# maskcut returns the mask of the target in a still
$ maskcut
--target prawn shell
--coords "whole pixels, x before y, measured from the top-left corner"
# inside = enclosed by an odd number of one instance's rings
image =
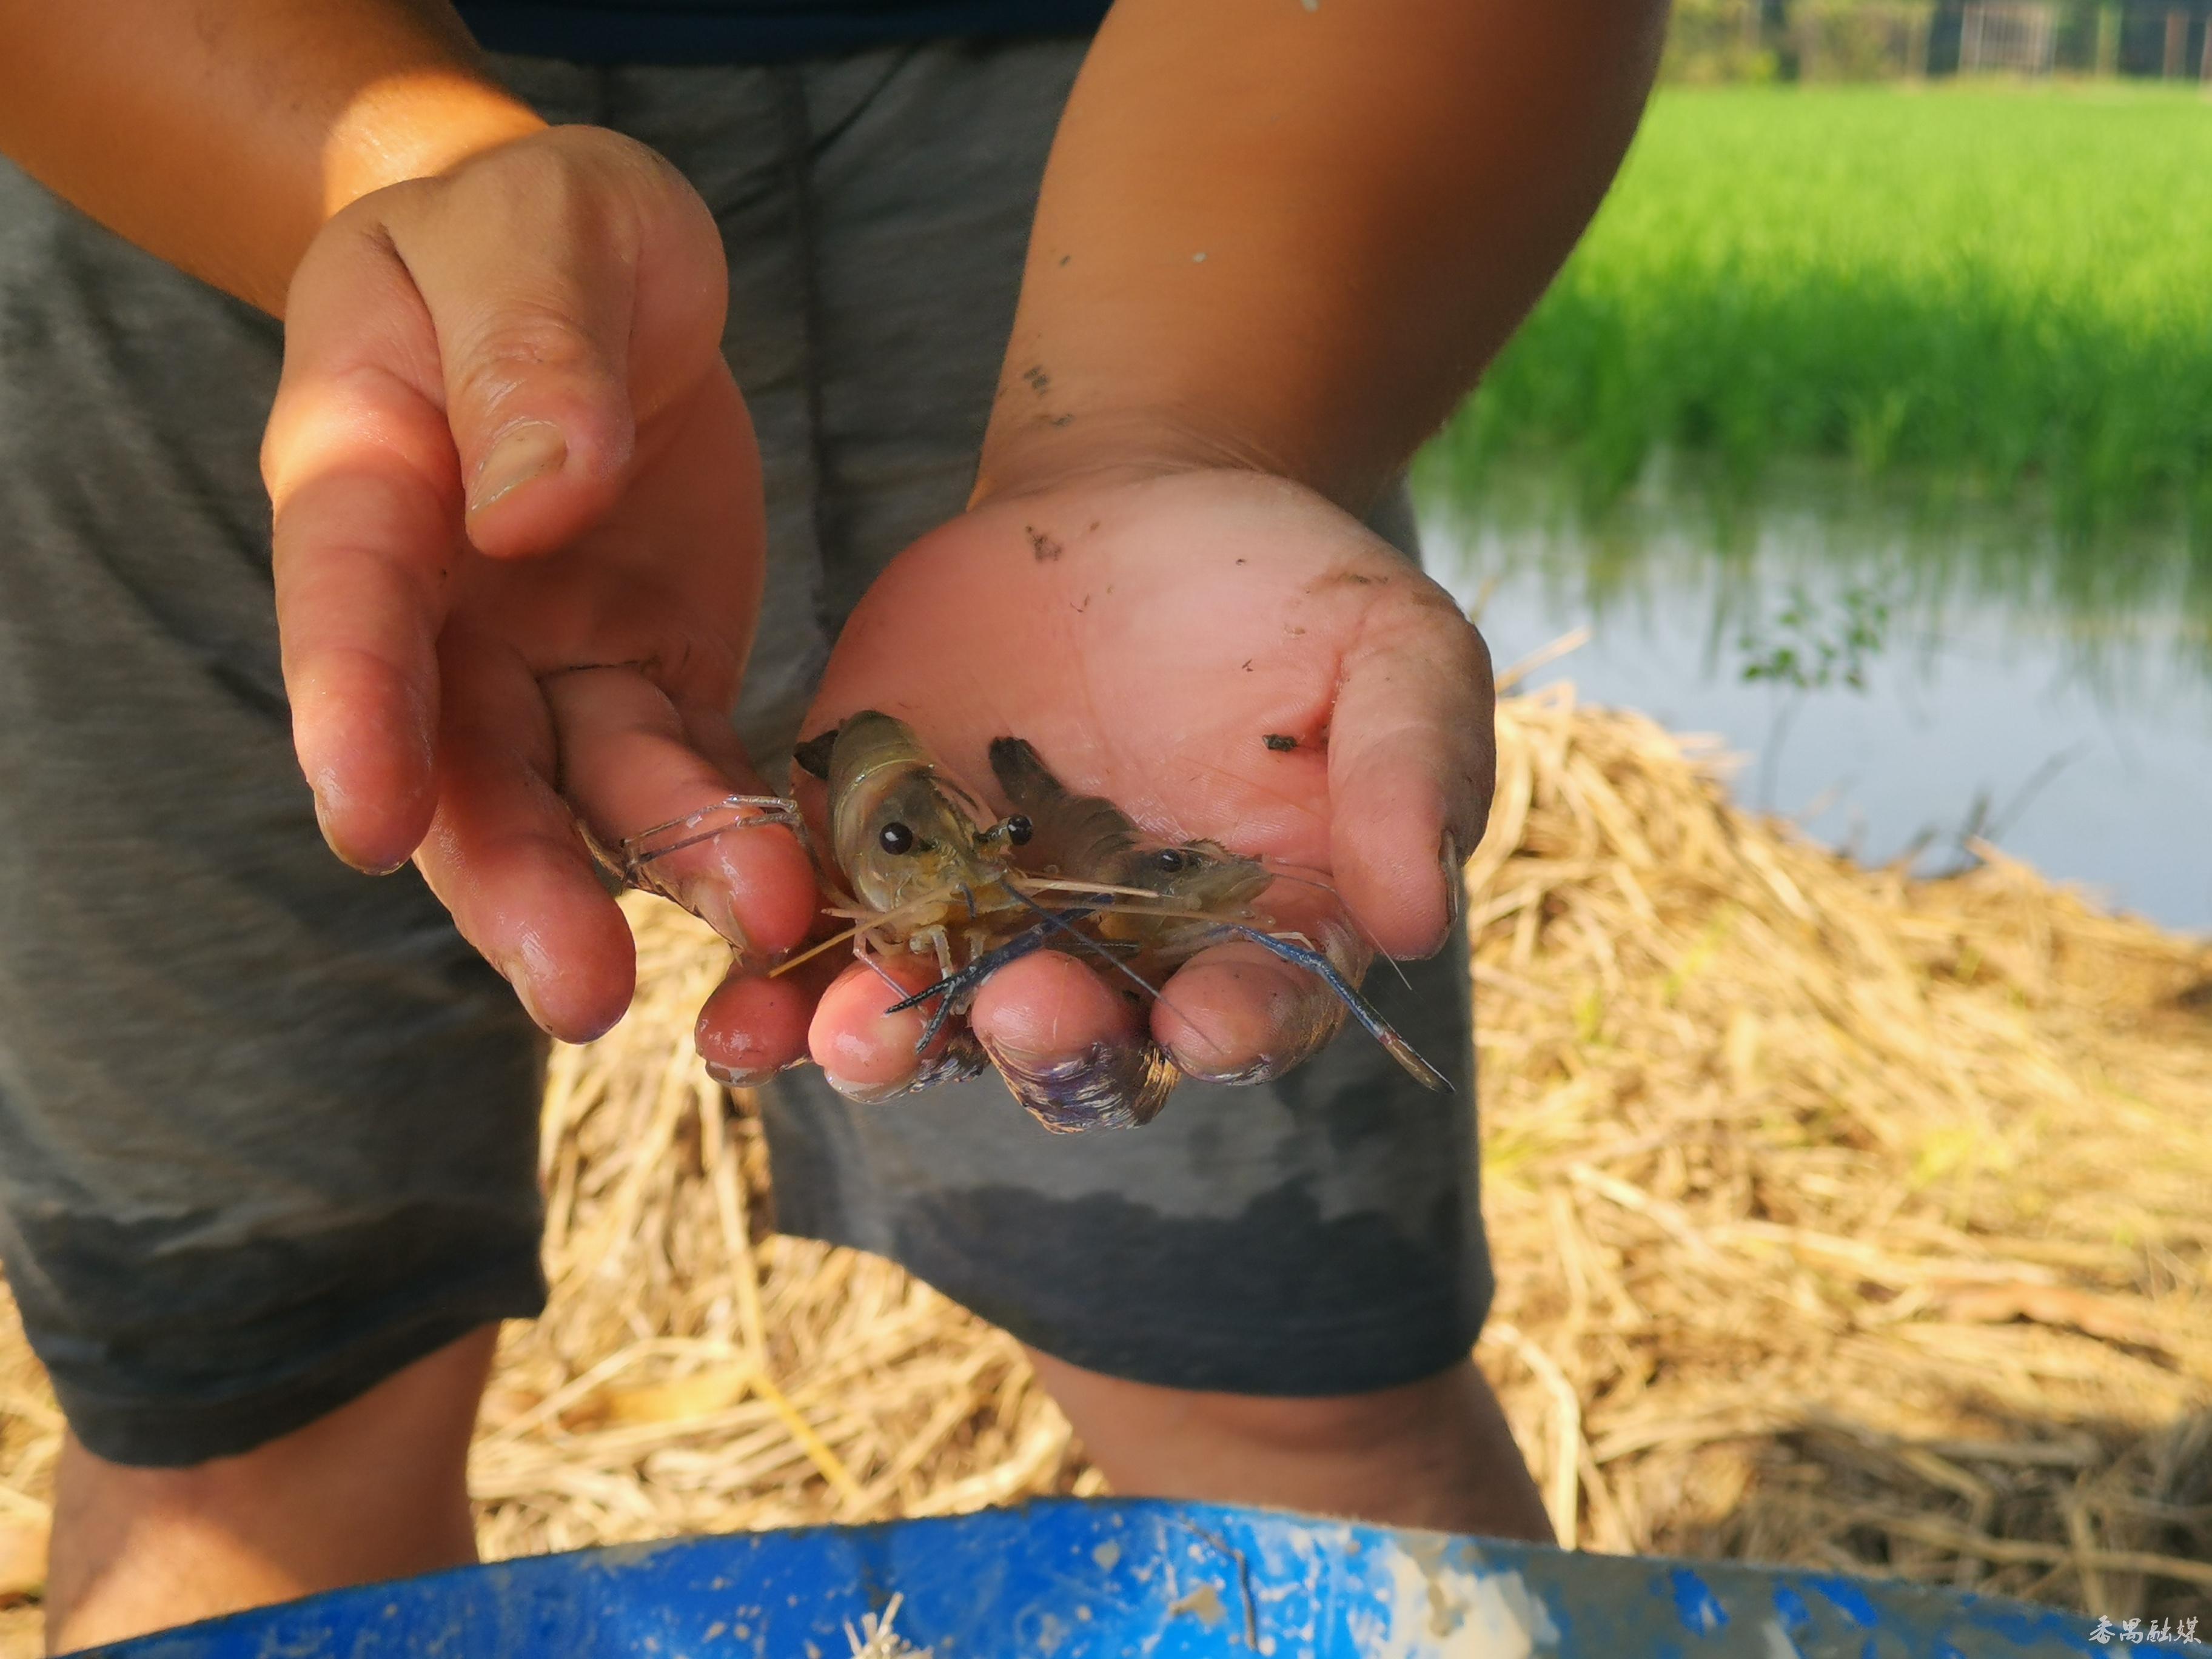
[[[1001,882],[1009,871],[1004,857],[994,857],[979,845],[977,824],[937,774],[935,764],[911,728],[894,717],[871,709],[854,714],[840,727],[830,755],[828,786],[832,853],[863,904],[879,912],[891,910],[926,895],[979,892]],[[894,854],[884,848],[882,834],[890,823],[903,824],[912,835],[914,850]]]
[[[1102,938],[1137,945],[1155,968],[1172,967],[1209,942],[1215,921],[1242,920],[1274,878],[1261,860],[1237,855],[1216,842],[1200,840],[1174,843],[1145,833],[1117,805],[1103,797],[1076,794],[1060,781],[1027,740],[1012,735],[994,739],[988,751],[994,775],[1012,805],[1031,820],[1028,863],[1071,878],[1152,893],[1175,911],[1205,913],[1204,917],[1148,915],[1141,904],[1107,908],[1095,924]],[[1160,861],[1166,853],[1177,855],[1171,868]]]
[[[1027,848],[1028,861],[1042,871],[1081,878],[1104,878],[1136,847],[1140,836],[1136,825],[1114,803],[1102,797],[1074,794],[1047,768],[1033,746],[1019,737],[1008,736],[993,739],[988,755],[994,776],[1012,806],[1029,818],[1032,829]]]

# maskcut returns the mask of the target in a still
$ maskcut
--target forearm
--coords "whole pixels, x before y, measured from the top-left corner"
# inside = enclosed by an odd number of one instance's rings
[[[1064,117],[1048,171],[978,495],[1100,465],[1241,465],[1298,478],[1347,506],[1362,507],[1449,412],[1551,278],[1601,197],[1634,130],[1657,55],[1665,0],[1120,0],[1090,55]]]
[[[429,0],[0,0],[0,151],[96,219],[162,258],[270,311],[280,310],[293,268],[324,220],[352,200],[385,185],[428,173],[544,125],[528,108],[497,86],[449,5]]]

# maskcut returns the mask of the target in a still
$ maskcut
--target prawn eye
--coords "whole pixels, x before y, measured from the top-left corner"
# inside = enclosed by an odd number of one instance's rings
[[[1164,872],[1176,873],[1183,871],[1190,861],[1188,856],[1180,849],[1168,848],[1157,852],[1154,860],[1157,867]]]
[[[916,840],[914,831],[903,823],[893,822],[884,825],[878,835],[879,845],[885,853],[892,854],[904,854],[914,848]]]
[[[1031,820],[1024,815],[1017,814],[1008,817],[1004,823],[1005,834],[1009,843],[1016,847],[1025,846],[1032,837],[1035,830]]]

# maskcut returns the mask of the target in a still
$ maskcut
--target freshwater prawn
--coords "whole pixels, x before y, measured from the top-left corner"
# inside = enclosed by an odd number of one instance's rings
[[[992,770],[1015,811],[998,818],[940,769],[909,726],[882,712],[866,709],[799,747],[797,763],[828,785],[828,857],[809,840],[796,803],[783,797],[732,796],[716,806],[625,840],[617,867],[630,884],[683,902],[678,885],[658,878],[653,863],[732,830],[781,823],[808,841],[830,902],[823,911],[850,924],[770,970],[779,975],[842,942],[889,981],[881,961],[904,953],[933,958],[940,979],[886,1009],[890,1013],[937,1002],[916,1048],[927,1050],[992,971],[1026,953],[1063,940],[1155,999],[1165,977],[1208,946],[1242,938],[1316,975],[1407,1072],[1431,1089],[1450,1085],[1372,1009],[1329,954],[1303,934],[1267,931],[1251,907],[1285,873],[1210,841],[1170,842],[1146,834],[1109,799],[1068,791],[1023,738],[1001,737],[990,746]]]
[[[828,854],[811,837],[797,802],[786,797],[733,795],[703,811],[627,837],[605,861],[629,885],[656,893],[699,915],[681,883],[657,867],[661,861],[732,831],[779,824],[793,831],[814,856],[817,878],[832,902],[823,911],[851,925],[774,968],[778,975],[835,945],[852,940],[861,960],[911,953],[933,957],[940,973],[949,975],[1045,913],[1030,894],[1073,884],[1025,873],[1013,855],[1031,836],[1031,823],[1019,812],[998,819],[940,769],[910,726],[880,711],[864,710],[797,748],[797,764],[828,785]]]
[[[1036,907],[1018,890],[1014,851],[1028,841],[1031,827],[1020,815],[994,820],[966,791],[943,775],[909,726],[890,715],[867,709],[799,748],[795,759],[828,785],[830,855],[836,873],[850,884],[824,911],[854,924],[847,931],[813,947],[816,951],[849,938],[859,952],[932,954],[944,974],[997,944],[1005,935],[1006,913],[1018,910],[1026,921]]]
[[[1170,842],[1145,833],[1110,800],[1067,790],[1025,739],[1010,736],[994,739],[988,752],[994,775],[1027,829],[1028,862],[1053,888],[1076,895],[1080,902],[1065,910],[1045,914],[1033,927],[973,957],[965,968],[894,1006],[905,1009],[944,996],[932,1033],[950,1007],[1000,966],[1064,937],[1089,946],[1154,994],[1167,975],[1206,948],[1236,938],[1248,940],[1318,977],[1395,1061],[1425,1088],[1449,1091],[1450,1082],[1401,1036],[1364,997],[1332,957],[1306,936],[1257,927],[1253,905],[1277,879],[1297,879],[1209,840]]]

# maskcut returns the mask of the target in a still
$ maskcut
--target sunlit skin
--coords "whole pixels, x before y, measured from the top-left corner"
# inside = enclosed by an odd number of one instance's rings
[[[1663,0],[1118,1],[1087,60],[1055,142],[972,511],[902,554],[841,637],[806,734],[865,705],[902,714],[971,786],[988,787],[987,741],[1014,731],[1144,825],[1325,871],[1383,951],[1434,951],[1487,799],[1490,690],[1480,642],[1446,600],[1356,523],[1524,314],[1594,209],[1632,133],[1656,59]],[[764,516],[748,416],[720,352],[727,276],[715,224],[689,185],[635,143],[590,127],[551,130],[501,88],[440,0],[0,0],[0,149],[103,224],[286,320],[285,374],[263,455],[275,518],[276,607],[298,756],[331,848],[364,871],[414,864],[548,1033],[587,1039],[620,1018],[634,982],[634,948],[570,817],[605,845],[761,787],[730,732],[760,593]],[[465,1364],[422,1362],[354,1413],[203,1472],[125,1470],[78,1459],[58,1511],[49,1639],[59,1647],[113,1637],[425,1561],[426,1518],[465,1516],[461,1434],[433,1457],[395,1462],[428,1388],[465,1425],[487,1344],[471,1338]],[[1214,1397],[1202,1415],[1206,1493],[1540,1534],[1542,1516],[1478,1379],[1468,1367],[1448,1388],[1333,1403]],[[848,1085],[884,1089],[912,1073],[921,1013],[884,1017],[892,988],[851,964],[766,985],[760,963],[806,938],[820,901],[798,841],[769,828],[676,863],[672,878],[726,889],[709,910],[751,951],[702,1013],[700,1049],[726,1076],[757,1077],[809,1049]],[[1185,966],[1148,1018],[1150,1036],[1210,1074],[1294,1050],[1312,989],[1288,968],[1231,945]],[[1137,1013],[1085,965],[1051,954],[1008,966],[975,1000],[976,1030],[1024,1055],[1138,1052]],[[1073,1418],[1127,1490],[1182,1490],[1143,1455],[1193,1409],[1176,1391],[1060,1375]],[[297,1509],[304,1447],[320,1489],[371,1480],[381,1506]],[[467,1559],[466,1528],[444,1524],[434,1559]]]
[[[1435,951],[1451,921],[1441,854],[1447,830],[1469,847],[1489,786],[1486,663],[1479,638],[1446,595],[1368,531],[1309,492],[1255,475],[1202,473],[1118,481],[991,502],[911,549],[879,580],[847,626],[807,727],[820,730],[860,708],[879,707],[916,722],[948,772],[990,789],[989,740],[1014,731],[1061,762],[1070,787],[1110,797],[1146,828],[1176,839],[1206,838],[1323,873],[1382,949],[1406,957]],[[1151,1033],[1193,1075],[1236,1076],[1291,1058],[1331,1025],[1320,981],[1244,943],[1204,952],[1173,976],[1151,1014]],[[1127,1029],[1127,1003],[1111,981],[1039,959],[1002,969],[973,1017],[986,1041],[1010,1036],[1029,988],[1048,1006],[1018,1024],[1031,1042],[1048,1031],[1060,1054],[1075,1054]],[[1268,898],[1289,927],[1334,908],[1327,893],[1286,884]],[[815,1059],[837,1070],[820,1042],[833,1030],[846,1055],[874,1034],[832,1024],[817,1018]],[[962,637],[997,642],[989,651],[945,647]],[[1035,556],[1038,532],[1061,550],[1048,560]],[[910,689],[920,674],[931,677],[926,707]],[[1294,750],[1270,748],[1267,735],[1297,737]]]
[[[870,702],[907,714],[957,771],[983,779],[981,744],[1023,715],[1027,734],[1146,823],[1325,869],[1382,949],[1418,954],[1441,941],[1453,884],[1443,854],[1471,848],[1484,814],[1488,684],[1471,630],[1352,523],[1516,322],[1588,216],[1633,127],[1656,46],[1656,4],[1395,0],[1386,8],[1125,0],[1091,51],[1056,140],[973,513],[905,552],[841,639],[813,723]],[[607,842],[760,786],[728,732],[762,580],[762,505],[747,418],[719,349],[726,285],[713,222],[684,181],[639,145],[587,127],[549,131],[490,81],[438,5],[129,4],[139,65],[82,88],[108,133],[146,128],[216,178],[235,154],[264,229],[175,210],[159,169],[100,143],[37,89],[87,59],[60,9],[0,0],[9,150],[110,223],[287,316],[285,376],[264,453],[275,510],[277,605],[298,751],[331,847],[365,870],[412,860],[548,1032],[578,1041],[619,1018],[634,982],[632,947],[567,814]],[[1238,1074],[1274,1049],[1291,969],[1254,963],[1231,980],[1195,962],[1154,1029],[1201,1072]],[[796,841],[768,829],[729,856],[723,914],[761,959],[799,943],[816,902]],[[726,994],[716,1009],[768,1021],[740,1039],[703,1030],[702,1045],[775,1060],[794,1025],[781,1002]],[[1256,732],[1287,728],[1317,740],[1285,757],[1249,750]],[[1395,580],[1320,592],[1331,572],[1373,568]],[[1042,519],[1066,553],[1042,560],[1023,526]],[[155,66],[198,57],[209,72],[181,81]],[[1006,995],[1043,969],[1016,963]]]

